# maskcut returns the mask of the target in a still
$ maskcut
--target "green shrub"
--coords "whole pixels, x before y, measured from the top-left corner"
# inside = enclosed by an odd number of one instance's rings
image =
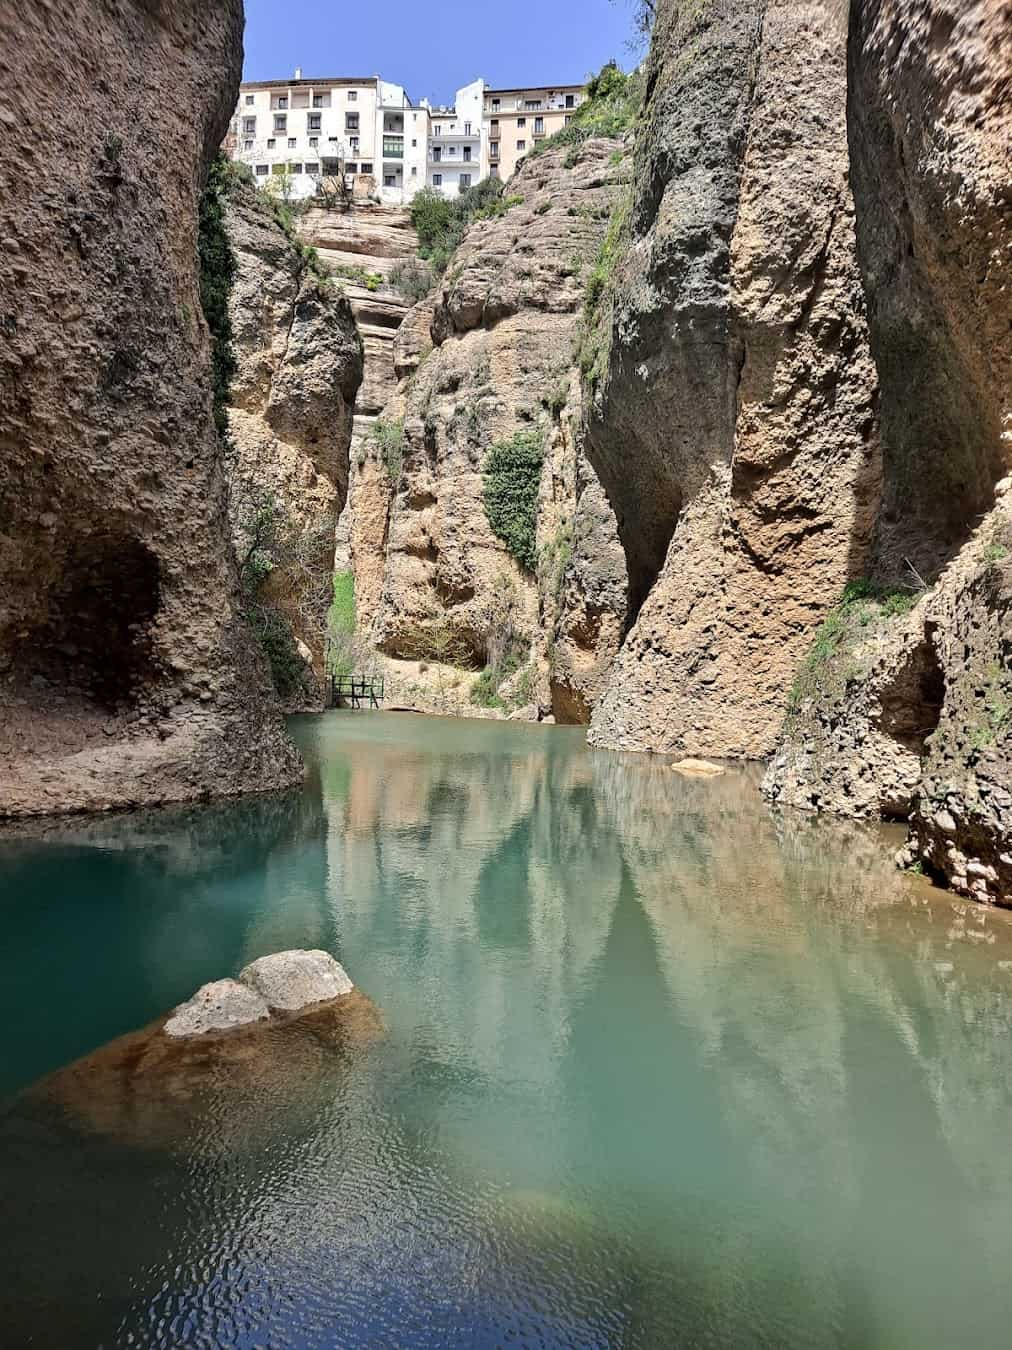
[[[492,444],[483,466],[483,494],[486,513],[490,526],[521,565],[533,573],[536,565],[536,509],[543,459],[543,443],[539,432],[518,431],[509,439]]]
[[[565,161],[565,167],[573,167],[579,158],[579,146],[588,139],[599,137],[623,137],[634,128],[642,105],[645,86],[644,78],[638,70],[628,75],[621,71],[615,62],[610,61],[588,81],[586,99],[571,117],[569,123],[552,136],[540,142],[527,153],[527,158],[537,157],[549,150],[567,146],[573,147]]]
[[[397,486],[400,482],[403,468],[404,420],[387,420],[380,418],[374,424],[369,436],[377,448],[379,457],[385,468],[391,483]]]
[[[345,677],[354,672],[354,640],[356,625],[355,578],[353,571],[349,570],[333,574],[333,599],[328,615],[327,667],[330,673],[338,677]]]
[[[431,268],[420,260],[403,260],[394,265],[390,274],[390,284],[407,300],[414,304],[424,299],[432,288],[433,276]]]
[[[468,226],[474,221],[502,216],[513,206],[523,201],[518,197],[504,197],[502,182],[489,178],[477,183],[454,198],[445,197],[441,192],[429,187],[421,189],[411,202],[411,219],[419,239],[419,257],[429,262],[434,274],[440,276],[445,271]]]
[[[484,669],[474,682],[470,694],[471,703],[482,708],[491,709],[505,710],[506,705],[503,699],[498,695],[498,686],[500,678],[498,673],[490,666]]]

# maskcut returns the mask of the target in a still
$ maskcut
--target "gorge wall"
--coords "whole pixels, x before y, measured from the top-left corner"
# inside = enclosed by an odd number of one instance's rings
[[[977,899],[1012,899],[1008,581],[1008,496],[1012,264],[1012,8],[989,0],[701,0],[660,0],[652,44],[632,195],[608,285],[590,318],[596,346],[589,369],[588,452],[614,507],[629,567],[632,625],[592,717],[591,741],[614,748],[773,758],[765,784],[781,804],[912,820],[905,862],[921,865]]]
[[[212,414],[210,358],[197,278],[197,204],[208,164],[228,124],[241,69],[241,0],[106,0],[60,8],[42,2],[0,9],[0,241],[0,815],[117,807],[281,787],[299,781],[301,766],[285,735],[262,655],[240,613],[237,580],[229,549],[221,452]]]
[[[572,351],[589,273],[604,237],[612,204],[630,169],[619,141],[595,140],[573,155],[559,148],[530,159],[507,189],[508,210],[472,225],[434,294],[410,311],[398,333],[393,353],[400,386],[353,459],[349,511],[349,555],[354,574],[358,640],[388,676],[388,700],[434,711],[501,712],[585,722],[622,636],[625,616],[625,567],[611,511],[582,448],[581,382],[573,374]],[[497,446],[506,457],[537,457],[533,534],[526,557],[518,557],[492,527],[484,500],[486,459]]]
[[[313,710],[323,706],[328,612],[332,602],[336,526],[346,499],[354,411],[363,376],[363,346],[350,305],[340,285],[328,279],[314,257],[283,228],[283,217],[257,189],[233,176],[224,199],[224,225],[236,265],[229,300],[235,370],[229,382],[226,447],[230,526],[241,572],[251,590],[254,625],[264,632],[280,694],[289,710]]]

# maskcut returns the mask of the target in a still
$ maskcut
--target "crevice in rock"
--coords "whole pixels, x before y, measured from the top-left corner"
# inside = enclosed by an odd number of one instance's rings
[[[929,738],[939,727],[945,696],[945,679],[934,641],[935,627],[928,623],[921,641],[911,649],[892,680],[879,695],[880,712],[878,727],[905,751],[923,759]],[[883,799],[882,814],[885,819],[905,820],[909,817],[916,793],[901,798]]]

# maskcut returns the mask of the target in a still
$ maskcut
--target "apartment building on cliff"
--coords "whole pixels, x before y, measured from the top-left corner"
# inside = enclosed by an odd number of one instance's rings
[[[320,183],[343,186],[354,197],[376,196],[387,203],[400,204],[425,182],[428,129],[428,108],[413,105],[403,88],[377,76],[304,79],[299,69],[292,80],[243,83],[226,147],[233,158],[249,166],[259,185],[266,186],[272,178],[285,180],[285,191],[297,200],[314,195]]]
[[[509,179],[527,152],[567,125],[584,99],[586,90],[580,85],[560,85],[533,88],[485,89],[483,109],[483,152],[485,156],[481,175]]]
[[[314,196],[321,187],[354,200],[372,197],[390,205],[406,204],[423,185],[453,196],[489,176],[508,179],[528,150],[566,125],[585,95],[582,85],[492,91],[479,79],[460,89],[452,106],[432,107],[425,99],[414,105],[403,87],[376,76],[304,79],[299,69],[291,80],[244,82],[225,146],[230,156],[250,167],[259,186],[273,183],[296,200]]]

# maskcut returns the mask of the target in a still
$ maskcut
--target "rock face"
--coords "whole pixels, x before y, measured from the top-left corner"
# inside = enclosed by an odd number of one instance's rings
[[[760,756],[770,751],[782,720],[788,687],[817,624],[849,579],[865,574],[881,472],[875,416],[876,385],[855,246],[847,137],[846,6],[821,0],[743,0],[738,5],[660,3],[650,60],[647,104],[623,260],[616,271],[608,352],[589,423],[589,451],[617,515],[628,561],[635,622],[592,720],[592,742],[619,748],[708,755]]]
[[[911,613],[879,623],[862,644],[846,643],[831,655],[789,721],[766,779],[767,792],[779,801],[858,814],[910,816],[912,834],[901,861],[919,864],[975,899],[1012,903],[1012,689],[1009,677],[1012,519],[1005,473],[1012,398],[1012,340],[1008,320],[1012,272],[1012,215],[1008,187],[1012,108],[1009,78],[1012,15],[1007,6],[939,0],[863,0],[852,7],[850,112],[860,257],[869,299],[872,343],[882,380],[881,412],[884,484],[871,569],[881,586],[931,583]]]
[[[172,1037],[185,1037],[203,1035],[209,1032],[230,1030],[268,1018],[271,1010],[265,1000],[254,990],[233,979],[224,979],[204,985],[185,1003],[178,1006],[166,1022],[163,1029],[166,1035]]]
[[[156,5],[107,0],[70,6],[55,23],[50,5],[4,6],[0,19],[0,118],[7,128],[0,154],[0,678],[0,814],[18,816],[179,800],[281,787],[299,781],[301,765],[283,730],[261,655],[239,613],[236,577],[228,544],[220,447],[212,419],[210,360],[197,286],[197,202],[207,165],[226,127],[241,70],[241,0],[164,0]],[[32,89],[34,116],[25,121],[23,96]]]
[[[349,994],[354,986],[344,970],[328,952],[315,950],[282,952],[261,958],[244,968],[239,980],[261,997],[272,1010],[296,1011],[313,1004],[324,1002]]]
[[[363,349],[348,301],[336,285],[322,282],[254,187],[238,184],[229,189],[224,222],[237,267],[229,301],[236,366],[229,388],[227,469],[230,491],[230,519],[237,555],[242,559],[255,544],[255,527],[267,502],[278,518],[272,530],[278,553],[263,598],[280,612],[294,637],[310,649],[312,677],[289,703],[294,710],[318,707],[322,698],[327,614],[331,601],[335,529],[346,499],[353,413],[363,373]]]
[[[585,721],[621,637],[625,616],[625,569],[612,514],[583,450],[580,382],[572,377],[573,346],[590,268],[603,241],[611,205],[628,171],[618,141],[586,142],[577,158],[553,150],[525,164],[506,191],[517,199],[505,214],[472,226],[435,295],[417,306],[403,322],[393,354],[402,385],[383,413],[383,426],[396,429],[395,452],[372,440],[353,462],[349,534],[360,636],[398,664],[385,666],[392,689],[414,706],[444,711],[474,710],[467,697],[472,678],[458,672],[493,664],[493,647],[506,632],[526,663],[515,688],[503,691],[514,705],[569,721]],[[537,573],[518,562],[491,528],[486,514],[482,468],[489,449],[520,432],[529,432],[545,447],[537,509]]]
[[[364,345],[364,378],[356,401],[353,454],[396,389],[397,377],[394,366],[394,340],[411,304],[391,283],[390,276],[398,264],[415,257],[418,242],[408,210],[366,202],[356,202],[346,209],[311,209],[297,220],[298,237],[306,244],[316,248],[324,267],[340,280]]]

